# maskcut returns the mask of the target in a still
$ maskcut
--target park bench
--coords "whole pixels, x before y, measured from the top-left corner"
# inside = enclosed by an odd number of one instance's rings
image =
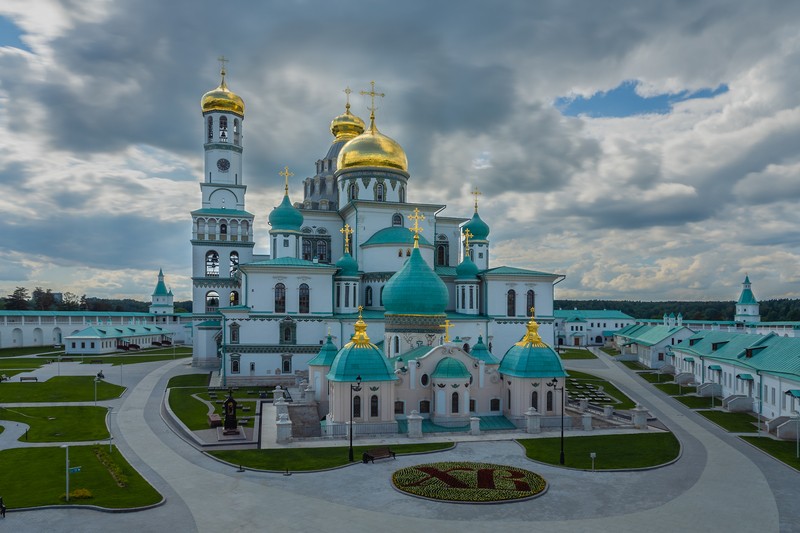
[[[380,459],[387,458],[391,457],[396,459],[396,454],[388,447],[377,447],[369,450],[363,453],[362,458],[363,463],[373,462],[374,465],[374,459]]]
[[[20,382],[29,381],[38,382],[38,377],[32,376],[23,376],[25,377],[20,377]]]
[[[222,423],[220,415],[216,413],[213,413],[208,415],[208,419],[209,425],[211,428],[219,427],[223,424]]]

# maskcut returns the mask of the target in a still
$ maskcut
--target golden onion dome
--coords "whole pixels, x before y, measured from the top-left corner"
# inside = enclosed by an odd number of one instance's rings
[[[225,81],[225,72],[224,67],[220,73],[222,78],[219,86],[211,91],[204,94],[201,100],[201,105],[203,113],[215,111],[231,112],[243,116],[245,106],[242,98],[229,90]]]
[[[348,101],[346,108],[346,112],[332,119],[330,126],[330,130],[335,138],[334,142],[347,141],[356,137],[364,132],[365,128],[365,123],[361,118],[350,113],[350,105]]]
[[[369,129],[347,142],[342,148],[338,156],[337,167],[340,170],[357,167],[381,167],[397,169],[407,172],[408,166],[407,156],[401,146],[394,140],[380,133],[375,125],[373,115]]]

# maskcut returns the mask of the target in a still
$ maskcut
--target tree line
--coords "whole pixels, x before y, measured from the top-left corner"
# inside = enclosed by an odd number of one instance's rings
[[[735,302],[729,301],[645,301],[623,300],[619,301],[611,300],[554,300],[554,309],[607,310],[617,310],[639,319],[662,319],[665,314],[682,314],[683,318],[687,320],[733,321],[735,313]],[[800,299],[777,299],[759,301],[761,320],[767,322],[792,321],[800,321]]]
[[[150,303],[129,299],[110,299],[91,297],[84,295],[79,296],[70,292],[57,293],[37,286],[30,294],[26,287],[16,287],[12,293],[0,299],[0,309],[9,310],[58,311],[128,312],[148,312]],[[193,306],[191,301],[175,302],[175,312],[191,312]]]

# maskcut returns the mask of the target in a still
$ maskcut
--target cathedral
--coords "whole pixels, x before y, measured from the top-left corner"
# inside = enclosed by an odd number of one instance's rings
[[[501,411],[518,402],[517,416],[532,405],[528,399],[543,379],[564,376],[559,359],[549,346],[553,344],[553,291],[563,275],[494,264],[490,258],[490,226],[479,216],[477,187],[472,217],[446,216],[444,203],[415,201],[407,157],[401,145],[377,128],[374,85],[361,93],[371,98],[368,124],[351,111],[348,88],[344,112],[329,123],[333,140],[324,156],[316,161],[313,176],[302,180],[302,201],[287,167],[278,172],[284,192],[282,202],[269,213],[269,254],[256,255],[253,229],[257,217],[246,209],[246,185],[242,171],[245,107],[243,99],[228,88],[224,66],[219,86],[201,97],[205,166],[201,187],[202,206],[192,212],[193,326],[194,366],[219,369],[221,385],[279,384],[292,386],[305,379],[319,401],[330,405],[331,423],[340,422],[351,383],[358,376],[371,391],[368,410],[390,425],[404,402],[444,419],[466,413]],[[443,410],[433,411],[411,391],[435,387],[449,398],[430,399]],[[548,361],[546,377],[532,361],[538,358]],[[538,355],[506,355],[525,349]],[[515,367],[503,374],[503,363]],[[472,385],[472,396],[463,388]]]

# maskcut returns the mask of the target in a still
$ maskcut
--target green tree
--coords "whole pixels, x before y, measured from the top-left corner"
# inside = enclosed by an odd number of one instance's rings
[[[27,289],[23,287],[17,287],[14,292],[6,297],[5,309],[10,310],[29,310],[29,297]]]

